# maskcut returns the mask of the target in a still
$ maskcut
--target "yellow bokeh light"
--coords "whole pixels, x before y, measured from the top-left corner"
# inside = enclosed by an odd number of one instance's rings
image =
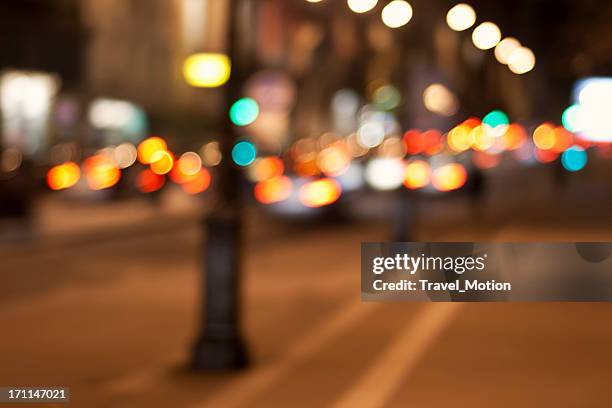
[[[536,61],[534,53],[530,49],[526,47],[520,47],[513,51],[509,57],[508,62],[508,66],[511,71],[516,74],[524,74],[532,70],[535,66]]]
[[[488,149],[492,147],[495,142],[495,138],[486,132],[483,125],[479,125],[472,129],[469,135],[470,140],[470,144],[473,149],[479,151],[483,151]]]
[[[413,10],[410,4],[403,0],[393,0],[383,8],[382,13],[382,20],[385,25],[390,28],[398,28],[407,24],[411,19],[413,14]]]
[[[166,174],[170,172],[173,168],[174,160],[171,154],[167,151],[163,150],[159,150],[154,153],[151,159],[150,167],[153,172],[160,175]]]
[[[501,33],[497,25],[491,22],[484,22],[477,26],[474,30],[472,34],[472,41],[476,47],[482,50],[486,50],[490,49],[494,47],[500,42],[501,38]]]
[[[458,152],[462,152],[467,150],[471,147],[470,138],[470,133],[472,129],[468,125],[462,124],[452,129],[448,134],[447,141],[449,146],[453,151]]]
[[[405,175],[403,185],[409,189],[417,189],[422,188],[428,185],[431,179],[431,170],[430,165],[426,162],[422,160],[417,160],[408,164],[405,169]]]
[[[183,72],[185,79],[189,85],[196,87],[205,87],[207,88],[218,87],[226,83],[230,77],[231,69],[231,63],[229,58],[225,54],[211,53],[198,53],[190,56],[186,59],[183,68]]]
[[[341,194],[341,189],[340,185],[335,179],[325,178],[310,182],[302,186],[299,192],[299,199],[305,206],[314,208],[328,205],[338,200]]]
[[[467,173],[464,166],[458,163],[450,163],[435,170],[432,175],[432,185],[439,191],[443,192],[455,190],[463,186],[467,180]]]
[[[500,41],[495,48],[495,56],[498,61],[503,64],[508,64],[510,57],[515,50],[521,47],[520,42],[516,39],[511,37],[507,37]]]
[[[143,164],[150,164],[153,156],[157,151],[165,151],[167,148],[167,144],[162,138],[155,136],[146,139],[142,141],[139,145],[137,150],[138,160]]]
[[[364,13],[369,11],[373,9],[377,4],[379,0],[347,0],[348,7],[355,13]]]
[[[463,31],[473,26],[476,20],[476,14],[474,10],[470,5],[463,3],[456,5],[448,11],[446,18],[447,23],[449,27],[453,30],[458,31]]]

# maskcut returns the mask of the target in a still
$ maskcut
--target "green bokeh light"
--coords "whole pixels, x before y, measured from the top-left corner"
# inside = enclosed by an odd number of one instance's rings
[[[259,114],[259,107],[257,103],[254,99],[250,98],[241,98],[234,103],[231,107],[229,113],[230,119],[235,125],[240,126],[246,126],[254,122],[257,118]]]

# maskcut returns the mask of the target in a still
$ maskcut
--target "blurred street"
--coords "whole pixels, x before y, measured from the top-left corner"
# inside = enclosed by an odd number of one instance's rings
[[[242,372],[198,374],[188,370],[189,347],[196,333],[201,260],[199,211],[180,216],[152,207],[156,222],[144,219],[121,225],[92,227],[83,232],[51,231],[33,247],[15,244],[1,254],[7,272],[2,275],[0,325],[4,327],[0,360],[0,384],[59,384],[71,387],[74,406],[103,407],[207,406],[391,406],[405,406],[406,400],[418,406],[516,406],[528,401],[530,406],[601,406],[600,402],[611,397],[608,382],[611,375],[612,308],[607,304],[387,304],[361,303],[359,296],[359,242],[388,240],[389,223],[303,224],[291,227],[250,210],[247,217],[247,238],[243,291],[244,324],[254,365]],[[424,203],[442,213],[455,210],[454,221],[427,219],[416,229],[417,239],[510,241],[523,240],[611,240],[610,224],[590,225],[568,218],[563,225],[532,224],[550,203],[541,198],[525,219],[506,226],[480,222],[470,215],[470,202],[460,198],[439,203]],[[147,204],[127,203],[122,209],[145,208]],[[572,200],[564,200],[556,206],[561,213]]]
[[[133,408],[268,407],[607,407],[612,406],[612,256],[612,3],[608,0],[472,0],[468,3],[434,0],[1,0],[0,9],[0,401],[47,399],[49,387],[69,387],[70,401],[49,406]],[[411,266],[399,267],[401,251],[413,250]],[[419,291],[404,285],[421,283]]]

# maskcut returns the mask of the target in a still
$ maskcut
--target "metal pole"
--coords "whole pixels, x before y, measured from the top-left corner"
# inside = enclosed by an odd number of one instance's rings
[[[204,254],[203,300],[201,316],[201,331],[195,345],[192,357],[193,368],[204,370],[235,369],[245,367],[248,361],[245,343],[240,330],[239,319],[239,288],[241,267],[242,237],[242,204],[240,187],[241,175],[237,167],[232,164],[231,151],[238,137],[236,130],[229,120],[228,113],[232,103],[240,97],[245,76],[245,70],[238,45],[238,35],[240,28],[240,0],[228,0],[229,11],[227,52],[232,63],[232,73],[226,88],[224,119],[224,133],[221,145],[223,157],[218,174],[218,200],[214,209],[204,220],[205,243]]]

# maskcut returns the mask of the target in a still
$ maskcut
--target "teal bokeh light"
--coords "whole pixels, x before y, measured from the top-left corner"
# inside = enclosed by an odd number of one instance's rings
[[[240,166],[247,166],[254,162],[257,154],[257,151],[254,145],[250,142],[242,141],[233,146],[232,153],[232,158],[235,163]]]
[[[234,103],[231,107],[229,113],[230,119],[235,125],[240,126],[246,126],[254,122],[257,118],[259,114],[259,107],[257,103],[254,99],[250,98],[241,98]]]
[[[505,126],[509,125],[509,119],[507,115],[503,111],[499,110],[494,110],[489,113],[483,118],[482,123],[492,128],[495,128],[499,126]]]
[[[572,146],[563,152],[561,159],[562,164],[565,169],[569,171],[573,172],[581,170],[586,166],[588,159],[586,151],[582,148],[578,146]]]

